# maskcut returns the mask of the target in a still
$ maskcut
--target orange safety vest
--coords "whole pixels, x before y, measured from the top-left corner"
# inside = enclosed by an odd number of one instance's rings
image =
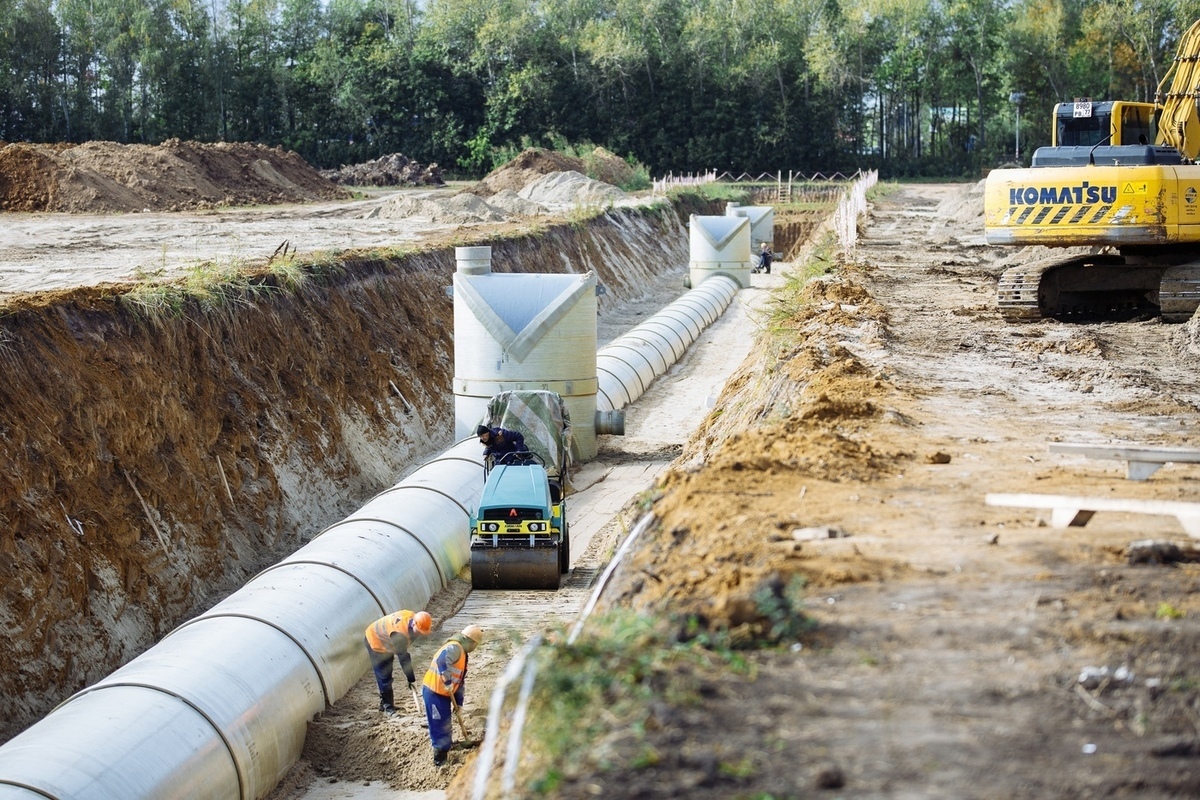
[[[468,655],[465,648],[460,642],[452,639],[443,644],[433,658],[423,680],[423,684],[436,694],[449,697],[461,687],[466,676],[468,660]],[[447,664],[445,674],[439,671],[439,659],[445,654],[452,657],[453,653],[449,652],[450,647],[457,648],[459,656],[451,663]]]
[[[407,652],[407,645],[411,643],[411,636],[409,630],[411,620],[415,616],[415,612],[408,610],[402,610],[378,620],[366,629],[365,636],[372,650],[379,653],[394,652],[390,637],[394,633],[401,633],[406,643],[403,652]]]

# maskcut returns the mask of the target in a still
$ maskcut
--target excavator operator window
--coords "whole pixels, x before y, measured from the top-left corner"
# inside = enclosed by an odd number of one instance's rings
[[[1110,132],[1110,117],[1106,115],[1076,118],[1060,116],[1058,120],[1057,142],[1058,146],[1092,146],[1103,143],[1107,145]]]

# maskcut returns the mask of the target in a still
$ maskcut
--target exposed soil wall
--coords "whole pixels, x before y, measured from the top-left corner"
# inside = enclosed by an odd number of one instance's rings
[[[444,293],[455,267],[452,247],[385,260],[359,254],[289,290],[264,273],[255,290],[211,310],[191,303],[177,315],[150,321],[110,287],[24,297],[0,310],[0,574],[0,624],[7,633],[0,645],[0,742],[8,740],[74,692],[128,661],[182,621],[206,608],[401,477],[406,468],[449,444],[452,437],[452,305]],[[595,272],[609,292],[600,298],[600,314],[638,298],[652,275],[687,271],[687,214],[717,212],[715,208],[679,206],[613,211],[587,224],[552,226],[533,236],[459,244],[492,244],[495,271]]]

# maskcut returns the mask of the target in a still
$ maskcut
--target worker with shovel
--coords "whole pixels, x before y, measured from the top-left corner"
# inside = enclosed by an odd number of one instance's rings
[[[426,611],[401,610],[381,618],[368,627],[365,632],[365,641],[380,695],[380,710],[390,715],[396,712],[392,680],[394,660],[398,660],[408,682],[408,688],[415,698],[415,676],[409,651],[412,638],[417,635],[428,635],[432,629],[432,618]]]
[[[478,625],[468,625],[462,632],[453,636],[442,645],[433,658],[423,680],[423,695],[428,727],[434,753],[434,765],[441,766],[446,763],[453,738],[451,717],[457,720],[463,739],[470,737],[461,712],[469,654],[482,642],[484,633]]]

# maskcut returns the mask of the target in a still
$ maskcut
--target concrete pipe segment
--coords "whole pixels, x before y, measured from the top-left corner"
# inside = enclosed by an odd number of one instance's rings
[[[655,315],[604,347],[597,354],[598,391],[597,396],[597,413],[601,414],[620,409],[638,399],[654,380],[670,368],[708,325],[715,321],[735,297],[739,287],[736,281],[726,276],[718,275],[706,280]]]
[[[40,800],[207,798],[254,800],[270,792],[300,756],[308,721],[342,697],[369,669],[361,633],[374,619],[400,608],[420,609],[469,561],[468,530],[470,511],[478,502],[483,488],[482,450],[473,436],[451,447],[277,564],[263,571],[225,600],[176,629],[163,640],[104,679],[67,699],[49,715],[0,747],[0,800]],[[717,275],[598,352],[598,415],[614,412],[640,396],[726,308],[739,288],[734,280]],[[617,426],[606,418],[605,430]]]

